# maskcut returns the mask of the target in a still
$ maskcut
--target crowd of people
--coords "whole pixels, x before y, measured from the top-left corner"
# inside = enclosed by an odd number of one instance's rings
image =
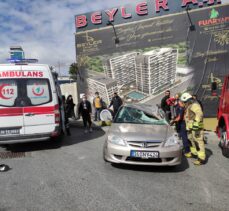
[[[82,100],[79,104],[78,109],[78,118],[82,117],[84,128],[84,133],[93,132],[92,125],[92,113],[94,110],[94,122],[101,121],[100,116],[101,111],[104,109],[109,109],[113,116],[114,117],[123,103],[121,98],[117,95],[119,94],[115,92],[113,97],[110,102],[109,106],[107,106],[103,99],[100,97],[99,92],[95,92],[95,96],[92,103],[88,100],[86,95],[82,95]],[[66,121],[65,123],[68,136],[69,134],[70,136],[69,123],[69,118],[75,118],[75,115],[74,110],[75,104],[73,103],[73,99],[71,95],[69,95],[66,101],[64,96],[63,95],[63,99],[65,110]],[[111,109],[112,106],[112,111]]]
[[[170,96],[170,92],[168,89],[161,101],[161,109],[164,111],[166,120],[171,124],[169,125],[175,125],[176,130],[183,142],[184,150],[184,155],[188,158],[197,158],[194,162],[195,165],[201,165],[206,163],[206,156],[204,140],[203,112],[203,108],[202,103],[198,100],[196,95],[192,95],[188,93],[177,94],[173,97]]]

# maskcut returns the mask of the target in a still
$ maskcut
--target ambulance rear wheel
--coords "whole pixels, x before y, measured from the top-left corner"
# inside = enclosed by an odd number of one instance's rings
[[[59,136],[53,137],[51,137],[51,142],[58,145],[58,146],[62,146],[61,145],[63,141],[64,135],[63,133],[60,133]]]

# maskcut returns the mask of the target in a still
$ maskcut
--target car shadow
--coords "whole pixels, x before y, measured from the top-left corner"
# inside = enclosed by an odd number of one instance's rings
[[[187,158],[184,156],[182,156],[182,161],[180,165],[176,166],[143,166],[137,165],[119,164],[111,164],[113,167],[124,170],[141,171],[145,172],[164,173],[170,173],[172,172],[177,173],[182,172],[189,168],[189,164]]]
[[[96,139],[105,135],[105,131],[100,127],[94,124],[93,125],[93,131],[94,132],[85,134],[84,131],[83,125],[81,121],[74,122],[74,124],[71,124],[70,130],[71,132],[71,136],[63,135],[60,138],[52,140],[37,142],[23,143],[17,144],[1,145],[2,148],[5,148],[6,151],[13,152],[28,152],[37,151],[57,149],[63,147],[69,146],[82,143],[83,142],[90,141]]]
[[[209,159],[213,154],[212,150],[208,149],[210,148],[205,148],[206,158],[205,163],[207,164]]]

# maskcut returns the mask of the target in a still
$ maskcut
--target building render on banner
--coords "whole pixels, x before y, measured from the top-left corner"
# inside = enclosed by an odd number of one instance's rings
[[[114,92],[117,92],[118,94],[118,90],[117,81],[110,78],[109,78],[102,76],[93,76],[95,77],[88,78],[88,87],[89,97],[93,98],[95,92],[99,92],[100,96],[103,100],[104,102],[109,103],[113,96]]]
[[[122,86],[136,81],[136,58],[137,54],[136,52],[132,52],[121,56],[111,58],[107,60],[107,63],[104,67],[105,74],[109,77],[116,80],[118,84],[118,86]]]
[[[176,78],[176,73],[178,53],[178,49],[166,48],[162,48],[154,50],[141,54],[136,52],[127,54],[120,56],[111,58],[107,60],[107,65],[104,65],[104,69],[106,76],[116,80],[118,85],[121,86],[129,84],[135,82],[138,91],[147,94],[153,94],[161,89],[165,88],[169,86],[175,82]]]
[[[176,79],[176,73],[178,53],[177,49],[167,48],[162,48],[154,50],[153,50],[137,56],[136,60],[137,66],[136,70],[137,80],[137,90],[147,94],[153,94],[158,91],[169,86],[170,85],[174,84],[174,83]]]

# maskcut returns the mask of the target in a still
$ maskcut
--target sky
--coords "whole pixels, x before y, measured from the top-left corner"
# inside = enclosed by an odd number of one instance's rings
[[[134,1],[135,0],[0,0],[0,63],[5,63],[7,58],[9,58],[9,46],[19,45],[23,47],[27,58],[37,58],[39,62],[55,66],[58,71],[60,66],[62,76],[66,75],[69,65],[74,62],[76,58],[75,51],[75,41],[74,36],[75,30],[74,17],[75,15],[99,10],[108,9],[118,5],[124,5]],[[221,0],[225,3],[229,3],[229,0]]]

